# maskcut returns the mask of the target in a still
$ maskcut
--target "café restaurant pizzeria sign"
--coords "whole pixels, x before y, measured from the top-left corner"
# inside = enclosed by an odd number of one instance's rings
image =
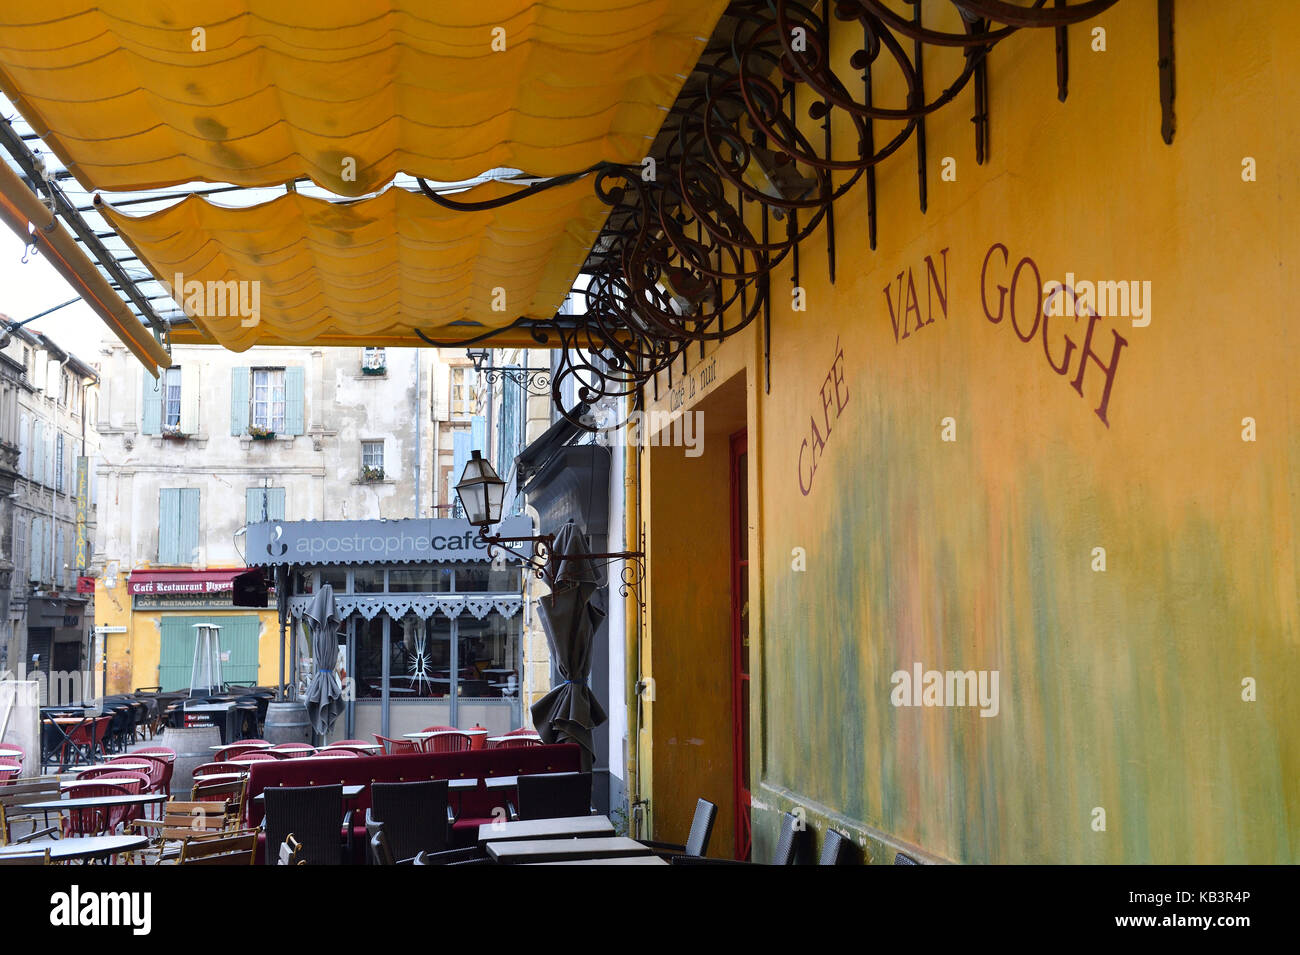
[[[201,571],[185,570],[147,570],[131,572],[128,582],[128,593],[132,597],[134,609],[165,609],[182,610],[233,607],[233,582],[235,577],[245,572],[247,568],[230,568]]]

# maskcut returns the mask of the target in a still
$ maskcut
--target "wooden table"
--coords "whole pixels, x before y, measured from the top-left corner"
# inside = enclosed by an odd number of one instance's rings
[[[499,842],[523,839],[556,839],[567,838],[584,839],[615,836],[613,824],[606,816],[580,816],[481,824],[478,833],[478,842],[483,843],[491,841]]]
[[[0,854],[20,854],[33,851],[41,852],[49,848],[51,861],[66,861],[76,859],[91,859],[144,848],[150,844],[150,839],[145,836],[119,835],[107,836],[72,837],[56,840],[45,840],[0,847]]]
[[[488,842],[486,846],[489,856],[499,863],[508,864],[573,860],[591,860],[604,858],[652,855],[652,850],[630,838],[614,836],[612,837],[544,839],[523,839],[512,841]]]
[[[523,863],[531,865],[665,865],[670,865],[663,859],[654,855],[636,856],[589,859],[568,860],[534,863]]]

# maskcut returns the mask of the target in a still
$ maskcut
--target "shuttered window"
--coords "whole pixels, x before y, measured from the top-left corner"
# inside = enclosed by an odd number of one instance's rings
[[[27,575],[30,558],[30,552],[28,546],[28,533],[29,521],[24,512],[15,510],[14,515],[13,537],[14,543],[13,560],[14,566],[13,577],[15,584],[20,585],[29,579]]]
[[[45,520],[40,517],[34,517],[31,522],[30,548],[31,562],[29,568],[29,580],[38,582],[42,580],[44,569],[44,544],[45,540],[43,531]]]
[[[522,449],[522,419],[523,389],[513,386],[508,374],[503,379],[501,417],[498,426],[498,445],[497,468],[500,476],[506,480],[514,466],[515,459]],[[521,513],[522,497],[516,494],[515,500],[505,502],[505,513]],[[507,372],[515,370],[514,366],[508,366]]]
[[[231,409],[231,433],[237,435],[243,434],[253,427],[285,435],[300,435],[304,433],[305,405],[304,369],[300,367],[276,368],[259,368],[237,367],[232,370]]]
[[[246,490],[246,524],[261,522],[265,520],[281,521],[286,519],[285,510],[286,493],[284,488],[275,488],[253,487]]]
[[[25,477],[31,477],[31,454],[29,446],[30,418],[24,413],[20,415],[19,438],[19,460],[18,469],[20,474]]]
[[[56,490],[61,493],[65,491],[66,482],[65,481],[66,472],[65,457],[65,437],[60,431],[56,437],[55,472]]]
[[[471,438],[470,432],[463,430],[458,430],[453,433],[453,461],[449,504],[452,504],[451,516],[459,518],[464,516],[459,497],[454,490],[455,484],[459,482],[464,471],[466,464],[470,458]]]
[[[158,379],[142,371],[141,416],[141,433],[151,435],[161,434],[162,426],[164,394],[164,379],[168,371],[164,371]]]
[[[174,565],[190,564],[196,559],[199,543],[199,513],[200,489],[184,488],[164,488],[160,490],[159,509],[159,564]]]
[[[36,420],[33,429],[32,452],[32,471],[31,476],[32,480],[38,483],[45,483],[45,462],[46,458],[45,443],[45,428],[43,420]]]

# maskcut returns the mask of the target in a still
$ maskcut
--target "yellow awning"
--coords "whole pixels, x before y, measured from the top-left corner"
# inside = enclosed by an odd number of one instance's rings
[[[108,0],[44,0],[6,5],[0,15],[0,87],[86,189],[133,190],[204,180],[262,187],[306,176],[335,194],[360,197],[379,190],[400,171],[444,182],[468,180],[496,167],[516,168],[540,177],[576,172],[600,161],[639,163],[723,10],[724,0]]]
[[[595,197],[589,176],[488,211],[450,211],[421,195],[394,187],[364,201],[334,202],[291,193],[257,206],[228,209],[193,195],[162,211],[136,218],[103,204],[105,217],[172,293],[207,338],[237,352],[256,344],[418,345],[415,328],[436,339],[464,340],[512,323],[522,315],[549,318],[562,302],[605,216],[606,207]],[[462,202],[482,202],[515,192],[517,187],[490,182],[453,197]],[[176,341],[195,339],[177,331]]]

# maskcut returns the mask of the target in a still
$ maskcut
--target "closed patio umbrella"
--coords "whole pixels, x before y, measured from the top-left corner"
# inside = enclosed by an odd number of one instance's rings
[[[586,683],[591,671],[594,635],[607,614],[592,601],[601,583],[600,576],[590,560],[584,538],[572,520],[560,528],[544,574],[552,593],[538,602],[551,654],[564,681],[530,708],[534,726],[545,743],[574,742],[582,746],[582,769],[590,770],[594,751],[592,729],[606,721],[606,713]]]
[[[326,735],[337,717],[345,708],[341,684],[335,671],[338,656],[337,633],[341,622],[336,609],[332,586],[324,583],[303,615],[310,632],[316,670],[306,691],[305,704],[309,720],[317,733]]]

